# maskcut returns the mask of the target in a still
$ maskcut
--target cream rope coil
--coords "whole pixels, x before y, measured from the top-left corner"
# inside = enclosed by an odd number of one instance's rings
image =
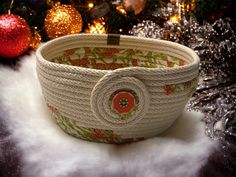
[[[198,74],[199,60],[198,56],[190,49],[181,45],[167,41],[133,37],[129,36],[119,36],[119,44],[116,43],[108,44],[109,35],[95,35],[81,34],[79,35],[71,35],[52,40],[48,42],[37,50],[36,54],[37,58],[37,70],[38,76],[46,102],[57,111],[52,114],[57,120],[61,128],[70,134],[85,139],[91,139],[88,137],[81,137],[85,127],[89,132],[91,128],[95,130],[111,130],[123,138],[131,138],[148,137],[153,136],[169,128],[182,112],[188,99],[193,92],[195,86],[185,88],[184,84],[193,83],[197,81]],[[87,68],[65,64],[52,62],[55,57],[62,56],[63,51],[82,47],[105,48],[130,49],[157,52],[183,59],[188,63],[184,66],[156,68],[134,67],[121,68],[113,70],[106,70]],[[172,88],[178,87],[179,90],[170,94],[165,93],[165,86]],[[132,104],[132,109],[126,106]],[[108,140],[106,142],[114,142]]]
[[[136,122],[140,120],[146,113],[149,107],[149,95],[145,86],[142,82],[137,79],[133,77],[122,77],[118,74],[114,74],[114,72],[110,72],[101,79],[99,81],[95,86],[91,94],[91,106],[92,110],[96,117],[100,120],[107,126],[111,126],[111,128],[123,127],[131,125]],[[128,120],[119,118],[119,115],[112,112],[110,106],[111,105],[110,100],[111,95],[115,92],[121,90],[130,90],[134,91],[137,95],[139,104],[138,105],[136,109],[135,113],[130,116],[129,116]]]

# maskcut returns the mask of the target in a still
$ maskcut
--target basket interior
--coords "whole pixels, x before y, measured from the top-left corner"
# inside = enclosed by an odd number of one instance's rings
[[[139,66],[139,67],[156,68],[171,67],[182,66],[188,64],[186,60],[165,54],[155,52],[136,49],[118,48],[84,47],[80,47],[78,48],[74,48],[65,50],[61,54],[57,56],[52,58],[51,61],[56,63],[65,64],[83,67],[96,69],[107,70],[113,70],[119,68]]]

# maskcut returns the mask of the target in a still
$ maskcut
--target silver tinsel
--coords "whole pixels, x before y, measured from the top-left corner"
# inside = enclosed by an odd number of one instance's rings
[[[150,20],[146,20],[133,27],[133,28],[130,32],[131,35],[161,39],[173,41],[187,46],[193,49],[199,56],[201,60],[200,65],[200,81],[197,90],[189,102],[189,109],[202,111],[205,115],[204,121],[206,124],[206,133],[213,138],[218,138],[223,134],[227,134],[236,137],[236,79],[235,74],[236,70],[235,66],[236,56],[236,36],[231,27],[231,19],[219,19],[213,24],[205,23],[201,25],[191,17],[190,21],[183,20],[179,23],[175,23],[165,22],[162,27]],[[224,131],[220,133],[214,127],[218,121],[222,121],[223,125]]]

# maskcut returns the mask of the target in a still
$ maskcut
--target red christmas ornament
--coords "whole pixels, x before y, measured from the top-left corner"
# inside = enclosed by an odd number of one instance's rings
[[[12,14],[5,14],[0,16],[0,56],[1,56],[5,58],[13,58],[18,56],[25,52],[27,50],[30,43],[31,37],[31,32],[29,27],[24,19],[16,15]]]

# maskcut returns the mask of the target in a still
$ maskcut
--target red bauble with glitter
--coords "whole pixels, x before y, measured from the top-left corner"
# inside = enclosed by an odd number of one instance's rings
[[[30,41],[31,37],[31,33],[30,29],[28,25],[24,19],[16,15],[12,14],[5,14],[0,16],[0,56],[6,58],[14,58],[20,55],[25,52],[28,48]]]

